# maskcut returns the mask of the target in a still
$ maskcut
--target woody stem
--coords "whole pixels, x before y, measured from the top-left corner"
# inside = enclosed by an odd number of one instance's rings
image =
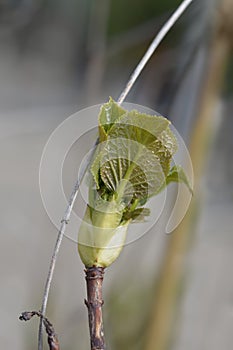
[[[87,296],[87,300],[84,301],[88,309],[89,327],[90,332],[91,350],[106,350],[106,346],[105,342],[103,326],[102,305],[103,305],[102,294],[102,288],[104,273],[104,267],[96,267],[94,266],[85,270],[86,276]]]

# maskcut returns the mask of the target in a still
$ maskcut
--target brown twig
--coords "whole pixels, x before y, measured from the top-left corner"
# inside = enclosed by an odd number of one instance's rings
[[[90,334],[91,350],[105,350],[106,348],[103,326],[102,305],[103,305],[102,294],[102,288],[104,273],[104,268],[100,267],[92,267],[85,270],[86,275],[87,295],[87,300],[84,301],[88,309],[88,313]]]
[[[27,321],[31,319],[32,317],[36,315],[37,316],[41,319],[45,328],[48,338],[47,337],[49,348],[51,350],[60,350],[59,342],[53,326],[51,322],[45,317],[40,313],[42,312],[34,311],[26,311],[22,313],[19,318],[20,320]]]

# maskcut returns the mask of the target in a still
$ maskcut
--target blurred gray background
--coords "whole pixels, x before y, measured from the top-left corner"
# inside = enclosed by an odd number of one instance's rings
[[[197,349],[208,350],[231,349],[233,340],[233,282],[232,278],[233,254],[233,160],[233,122],[232,118],[233,98],[233,65],[232,61],[233,15],[233,0],[195,0],[165,40],[148,64],[129,95],[127,101],[145,105],[170,118],[188,146],[193,163],[195,178],[194,199],[185,220],[172,235],[165,235],[163,225],[155,227],[141,239],[126,247],[119,259],[106,273],[104,290],[105,302],[104,310],[108,348],[126,350],[176,350]],[[0,0],[0,111],[1,193],[0,316],[0,334],[1,348],[27,350],[36,349],[38,320],[34,319],[26,324],[19,322],[18,317],[23,310],[39,309],[50,258],[57,233],[43,207],[39,187],[39,163],[46,141],[55,128],[70,115],[85,107],[106,101],[109,96],[117,99],[131,73],[155,34],[181,1],[124,0],[58,0]],[[65,237],[57,264],[48,306],[47,316],[54,323],[63,350],[89,349],[87,315],[84,304],[85,288],[83,268],[74,243]],[[73,152],[73,162],[68,162],[64,184],[67,194],[71,191],[79,165]]]

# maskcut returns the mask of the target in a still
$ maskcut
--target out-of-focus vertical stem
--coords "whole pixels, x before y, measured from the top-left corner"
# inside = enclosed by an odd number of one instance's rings
[[[210,58],[206,73],[205,84],[201,93],[199,113],[193,132],[190,147],[190,154],[192,159],[196,185],[194,190],[195,196],[190,209],[182,223],[168,239],[168,244],[165,258],[162,267],[160,276],[155,293],[155,299],[151,314],[150,325],[146,342],[145,350],[167,350],[169,346],[172,334],[172,329],[174,325],[174,318],[177,305],[179,288],[183,276],[185,257],[188,247],[190,236],[190,226],[197,205],[198,189],[198,183],[203,170],[208,149],[206,141],[211,133],[213,125],[212,120],[213,112],[220,94],[225,70],[229,52],[231,47],[231,36],[227,35],[228,31],[225,30],[225,18],[221,17],[218,21],[217,29],[213,38],[210,50]],[[227,0],[222,2],[223,8],[227,5],[232,8],[232,2]],[[229,7],[227,13],[232,13]]]
[[[84,301],[88,309],[89,327],[90,332],[91,350],[105,350],[106,348],[104,335],[103,322],[102,307],[103,303],[102,296],[102,288],[104,273],[104,268],[100,267],[92,267],[85,270],[86,274],[87,296],[87,300]]]

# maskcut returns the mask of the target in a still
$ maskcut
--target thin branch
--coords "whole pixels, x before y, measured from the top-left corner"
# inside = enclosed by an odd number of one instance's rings
[[[153,31],[160,27],[164,22],[165,18],[168,18],[168,13],[160,15],[162,16],[157,16],[135,27],[131,28],[126,32],[121,33],[113,37],[110,42],[108,46],[107,54],[108,58],[118,54],[125,50],[129,50],[133,47],[150,40],[154,37]]]
[[[54,271],[57,258],[60,248],[63,237],[72,212],[73,207],[75,202],[82,179],[87,169],[83,169],[79,178],[76,182],[71,195],[69,201],[66,211],[62,220],[61,223],[60,229],[58,234],[50,264],[49,270],[44,290],[41,309],[41,313],[44,317],[46,311],[48,300],[49,293],[53,276]],[[38,350],[43,350],[42,329],[43,320],[41,317],[39,326],[38,343]]]
[[[60,350],[59,342],[53,326],[51,322],[45,317],[40,313],[42,312],[34,311],[26,311],[22,313],[19,318],[21,320],[26,321],[30,320],[33,316],[37,315],[42,321],[44,325],[48,337],[48,341],[49,349],[52,350]]]
[[[41,310],[41,315],[44,317],[46,311],[48,300],[49,293],[54,271],[57,258],[65,231],[71,215],[81,182],[91,160],[93,153],[90,156],[84,166],[81,170],[81,174],[76,182],[73,190],[70,197],[66,211],[62,220],[51,260],[48,274],[44,290],[42,303]],[[161,29],[149,47],[142,59],[137,66],[130,78],[125,88],[122,93],[118,99],[118,103],[122,104],[135,82],[145,66],[148,61],[168,32],[190,4],[194,0],[184,0],[174,13]],[[42,333],[42,328],[43,318],[41,318],[39,327],[38,342],[38,350],[43,350]]]
[[[194,0],[184,0],[181,4],[173,14],[164,25],[154,39],[143,57],[132,74],[125,88],[118,99],[118,103],[121,104],[125,99],[135,82],[145,66],[159,45],[170,30],[181,16],[186,9],[192,2]]]

